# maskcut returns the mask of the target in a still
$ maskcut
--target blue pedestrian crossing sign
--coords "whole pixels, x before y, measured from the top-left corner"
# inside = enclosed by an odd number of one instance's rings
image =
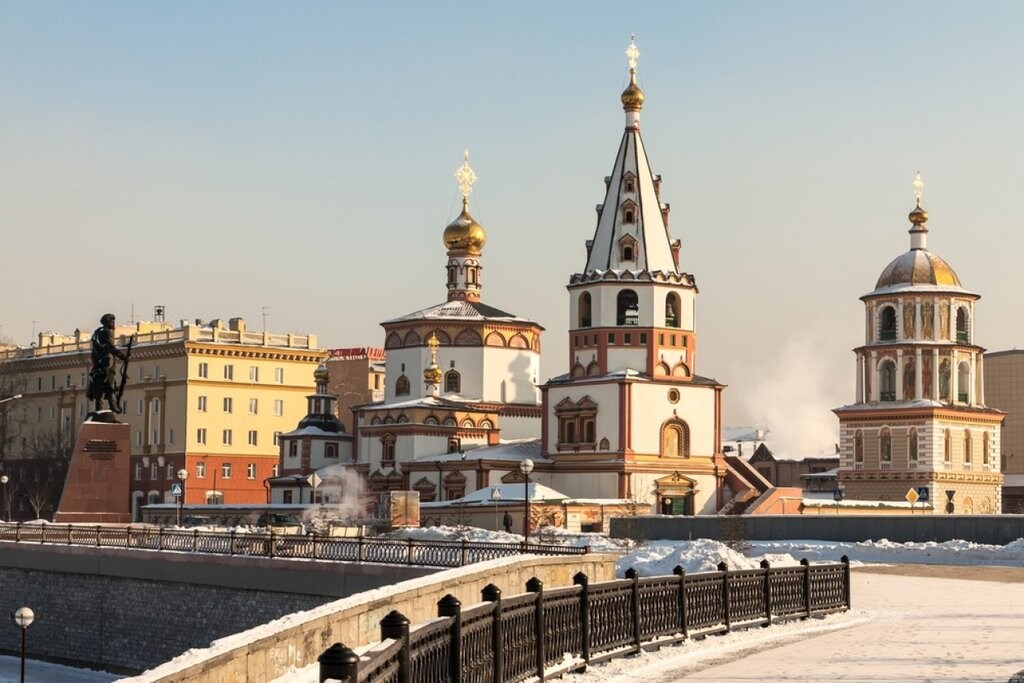
[[[917,487],[916,491],[918,498],[918,502],[929,502],[929,491],[928,487]]]
[[[171,494],[174,496],[183,496],[183,484],[180,482],[175,482],[171,484]]]

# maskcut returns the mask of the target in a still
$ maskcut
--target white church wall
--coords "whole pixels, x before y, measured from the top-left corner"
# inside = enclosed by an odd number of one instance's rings
[[[660,450],[661,428],[663,423],[673,418],[674,414],[687,423],[690,435],[690,451],[691,455],[708,456],[714,455],[715,435],[714,417],[715,413],[714,400],[715,393],[713,389],[681,383],[672,385],[657,383],[644,384],[634,383],[631,390],[631,407],[633,450],[638,453],[658,454]],[[680,400],[674,404],[669,401],[668,395],[671,388],[680,391]]]
[[[387,356],[385,372],[385,403],[401,402],[423,397],[425,393],[425,386],[423,380],[423,370],[429,362],[429,351],[424,347],[411,347],[407,348],[395,348],[387,350]],[[408,378],[410,386],[410,394],[397,397],[395,393],[397,379],[404,374]]]
[[[484,348],[478,347],[440,346],[437,353],[437,363],[443,374],[453,369],[460,373],[461,388],[457,395],[470,399],[480,399],[484,391],[484,374],[483,370]],[[439,389],[440,395],[447,396],[443,379]],[[429,355],[425,362],[429,364]]]
[[[535,417],[527,417],[508,416],[500,418],[500,439],[505,440],[530,439],[539,437],[541,429],[541,419],[539,416]]]
[[[540,354],[530,350],[498,347],[483,347],[483,381],[480,393],[473,396],[481,396],[484,401],[535,405],[539,403],[539,393],[536,387],[536,383],[539,376]]]
[[[573,498],[618,498],[618,477],[615,473],[573,472],[569,473],[541,474],[537,480],[553,489]]]
[[[640,372],[646,372],[647,356],[646,348],[637,346],[635,347],[609,347],[607,353],[607,368],[609,372],[620,371],[630,369]],[[633,336],[632,343],[639,344],[638,333],[633,331]],[[631,328],[624,328],[628,331]]]

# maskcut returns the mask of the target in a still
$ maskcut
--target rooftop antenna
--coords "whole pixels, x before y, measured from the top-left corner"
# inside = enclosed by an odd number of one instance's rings
[[[136,321],[135,322],[134,305],[134,301],[131,302],[130,311],[130,316],[129,323],[134,326]]]
[[[262,319],[263,327],[262,331],[265,335],[266,331],[266,321],[269,314],[270,306],[262,306]]]
[[[161,305],[155,305],[154,308],[154,322],[163,322],[165,319],[165,306]]]

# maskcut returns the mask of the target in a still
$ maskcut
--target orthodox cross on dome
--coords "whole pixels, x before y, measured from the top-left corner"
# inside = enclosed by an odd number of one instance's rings
[[[920,207],[923,196],[924,183],[920,172],[917,172],[916,176],[912,184],[913,186],[917,206]]]
[[[459,188],[462,195],[464,204],[468,202],[468,197],[472,190],[473,185],[477,179],[477,176],[473,169],[469,166],[468,161],[469,151],[465,148],[464,155],[464,162],[456,171],[454,175],[458,182]]]
[[[631,71],[636,69],[638,62],[638,58],[640,54],[635,43],[635,35],[631,35],[631,42],[625,51]]]
[[[441,345],[436,336],[436,333],[433,333],[427,342],[427,346],[429,347],[431,355],[431,365],[436,367],[437,361],[437,348]]]

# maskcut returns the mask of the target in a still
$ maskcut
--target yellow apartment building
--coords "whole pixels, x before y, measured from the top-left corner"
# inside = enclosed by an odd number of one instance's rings
[[[279,458],[278,435],[289,430],[306,414],[306,397],[314,388],[313,371],[328,355],[317,347],[316,336],[247,331],[243,318],[231,318],[226,324],[219,319],[206,323],[141,322],[133,326],[118,326],[115,332],[120,349],[135,335],[123,401],[124,414],[118,418],[131,427],[131,501],[136,519],[142,504],[176,501],[170,490],[179,470],[186,469],[185,504],[246,504],[267,502],[266,479],[276,475]],[[40,334],[36,346],[0,352],[7,387],[20,387],[21,399],[6,405],[1,457],[12,477],[10,494],[18,507],[18,488],[27,489],[31,482],[18,481],[18,462],[39,457],[41,450],[73,447],[80,425],[93,407],[86,396],[91,331],[76,331],[73,335]]]

